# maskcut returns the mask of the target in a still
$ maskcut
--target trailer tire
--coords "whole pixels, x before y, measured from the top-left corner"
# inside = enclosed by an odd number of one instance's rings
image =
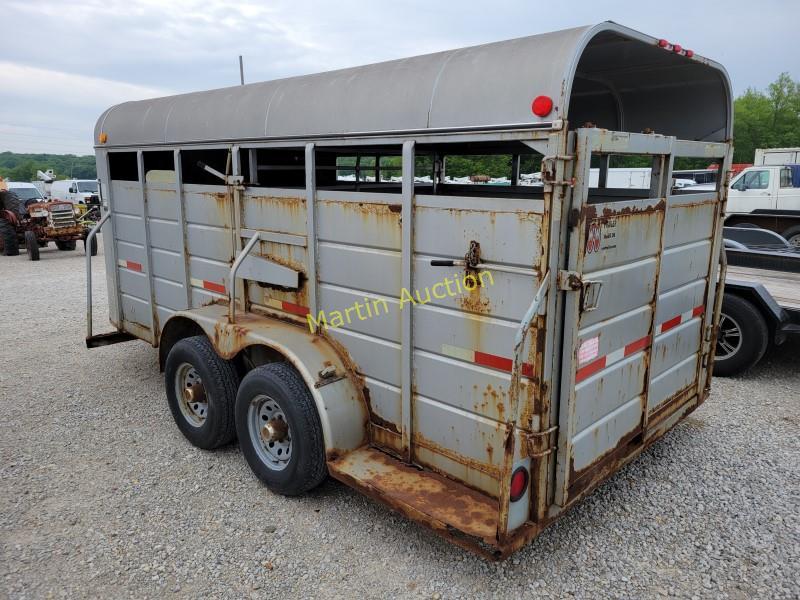
[[[6,256],[15,256],[19,255],[19,247],[16,229],[13,224],[0,216],[0,241],[2,241],[3,247],[3,254]]]
[[[40,258],[38,241],[34,232],[30,230],[26,230],[24,234],[26,249],[28,256],[31,261],[38,261]]]
[[[800,248],[800,225],[796,225],[787,229],[781,234],[783,238],[785,238],[793,247]]]
[[[314,400],[301,376],[287,363],[276,362],[260,366],[250,371],[244,378],[237,394],[236,407],[236,426],[240,447],[249,465],[258,478],[272,491],[283,495],[292,496],[304,493],[319,485],[327,475],[325,448],[320,420]]]
[[[68,240],[66,241],[56,241],[56,245],[58,250],[65,251],[74,251],[76,248],[76,240]]]
[[[165,384],[168,403],[174,419],[180,431],[196,447],[209,450],[228,444],[235,439],[234,408],[239,377],[232,362],[222,359],[205,335],[183,338],[171,348],[165,363]]]
[[[769,341],[769,331],[766,321],[760,311],[750,302],[736,295],[725,294],[722,304],[719,329],[717,337],[716,355],[713,373],[717,376],[728,376],[743,373],[751,368],[760,361],[766,351]]]

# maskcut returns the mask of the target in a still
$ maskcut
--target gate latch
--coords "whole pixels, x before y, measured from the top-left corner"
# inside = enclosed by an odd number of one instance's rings
[[[558,289],[564,291],[577,291],[581,292],[581,310],[586,312],[594,310],[598,307],[602,292],[603,282],[598,280],[584,280],[578,272],[572,271],[560,270],[558,276]]]

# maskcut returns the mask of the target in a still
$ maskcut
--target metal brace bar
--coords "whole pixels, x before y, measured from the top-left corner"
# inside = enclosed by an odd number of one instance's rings
[[[228,288],[229,300],[229,323],[235,323],[235,288],[236,274],[241,264],[256,244],[260,239],[260,232],[256,231],[242,251],[237,257],[231,267],[229,274]]]
[[[92,318],[92,278],[91,261],[92,255],[91,251],[92,243],[97,233],[111,215],[111,211],[107,211],[101,218],[95,226],[90,231],[85,241],[86,255],[86,266],[87,306],[86,310],[87,318],[87,339],[91,338],[93,333]]]
[[[525,314],[515,335],[514,364],[515,366],[520,363],[520,357],[523,347],[525,338],[530,327],[532,321],[538,311],[540,304],[547,292],[547,286],[549,282],[550,271],[547,271],[544,276],[536,293],[531,304]]]

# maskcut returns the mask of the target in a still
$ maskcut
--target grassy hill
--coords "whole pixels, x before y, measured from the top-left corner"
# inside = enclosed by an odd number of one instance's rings
[[[96,179],[96,167],[94,155],[79,156],[68,154],[64,155],[52,154],[28,154],[8,152],[0,152],[0,176],[13,181],[31,181],[35,179],[37,170],[45,171],[52,168],[58,179],[73,177],[81,179]]]

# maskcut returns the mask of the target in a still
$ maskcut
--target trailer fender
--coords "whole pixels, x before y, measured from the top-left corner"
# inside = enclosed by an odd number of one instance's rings
[[[207,336],[220,356],[232,360],[241,350],[254,345],[265,346],[279,353],[300,373],[315,401],[322,427],[327,459],[332,460],[367,443],[369,418],[361,381],[346,352],[329,337],[312,333],[301,325],[272,317],[242,313],[237,314],[235,323],[229,323],[227,307],[223,305],[210,305],[205,307],[175,312],[164,325],[161,343],[162,361],[169,347],[183,335],[173,335],[175,331],[189,332],[192,336],[201,331]],[[196,325],[194,333],[188,320]]]

